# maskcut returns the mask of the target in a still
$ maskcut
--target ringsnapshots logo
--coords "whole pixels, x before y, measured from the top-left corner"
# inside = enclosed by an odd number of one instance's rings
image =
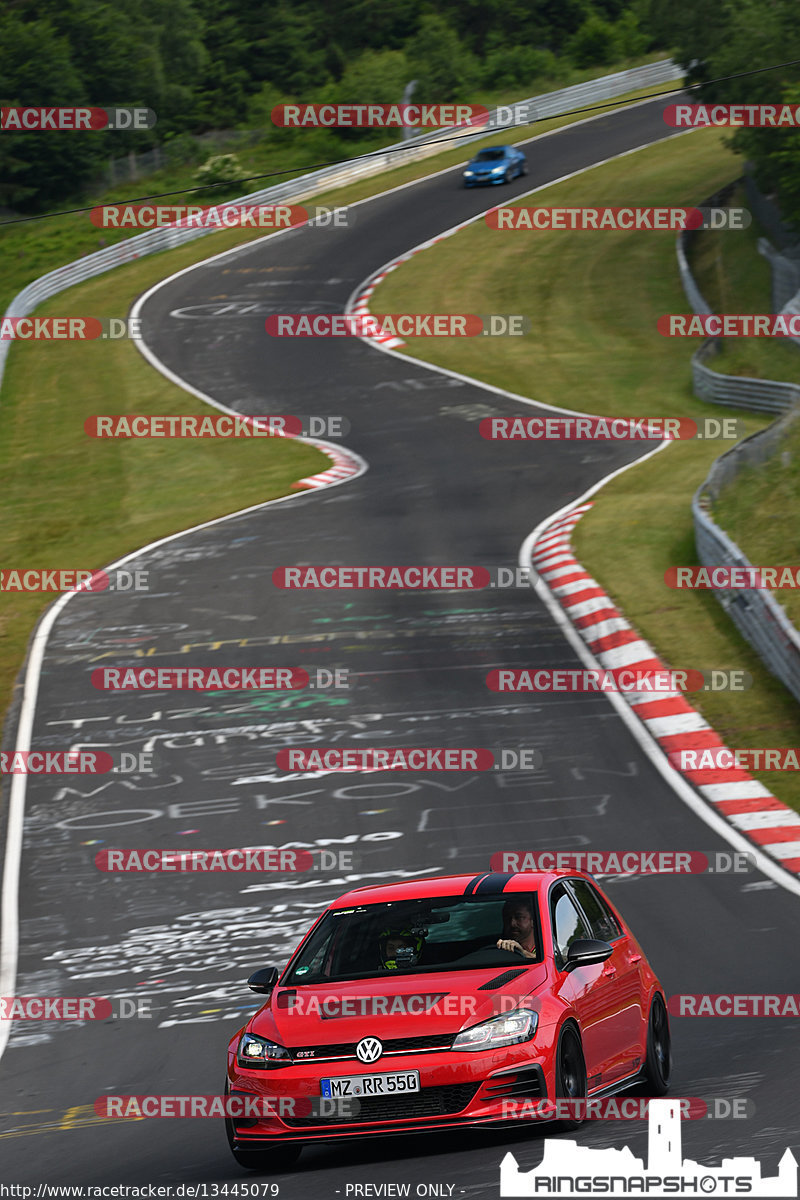
[[[635,1157],[628,1146],[621,1149],[580,1146],[574,1139],[546,1138],[541,1163],[531,1170],[521,1171],[514,1155],[508,1151],[500,1164],[500,1197],[536,1197],[540,1200],[583,1195],[669,1197],[697,1197],[703,1195],[744,1195],[756,1197],[797,1197],[797,1162],[790,1150],[786,1150],[780,1161],[778,1175],[763,1177],[760,1162],[752,1156],[725,1158],[720,1166],[709,1167],[682,1156],[681,1100],[651,1099],[648,1110],[648,1161]]]
[[[0,132],[30,132],[65,131],[69,132],[111,130],[139,130],[153,128],[157,122],[157,115],[151,108],[99,107],[4,107],[0,108]]]

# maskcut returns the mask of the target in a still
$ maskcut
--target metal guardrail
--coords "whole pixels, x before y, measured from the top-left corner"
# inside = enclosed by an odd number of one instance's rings
[[[696,396],[710,402],[768,413],[784,413],[800,400],[800,385],[789,382],[768,380],[751,377],[726,375],[712,370],[704,364],[719,351],[719,339],[709,339],[693,354],[691,362],[693,389]]]
[[[6,309],[5,317],[19,317],[30,314],[39,303],[76,284],[147,255],[179,246],[197,238],[213,234],[217,230],[170,226],[146,231],[43,275],[17,294]],[[366,156],[312,172],[224,203],[229,204],[268,204],[306,199],[322,190],[344,185],[398,166],[442,152],[441,142],[461,132],[456,127],[429,133],[424,133]],[[532,120],[566,113],[574,108],[610,99],[636,89],[675,81],[683,77],[684,71],[669,59],[613,74],[516,102],[530,106]],[[0,341],[0,386],[2,381],[6,358],[11,341]],[[488,135],[479,129],[474,134],[459,136],[458,145],[466,145]],[[499,127],[488,131],[496,134]]]
[[[718,565],[748,567],[752,565],[742,550],[714,521],[711,515],[711,506],[721,489],[737,475],[743,466],[763,463],[775,453],[789,425],[800,418],[800,410],[795,409],[765,429],[742,441],[715,461],[707,478],[692,498],[692,506],[697,552],[701,563],[707,566]],[[800,701],[800,634],[768,589],[745,589],[715,590],[714,596],[744,637],[754,648],[766,666],[789,690],[796,700]]]
[[[742,550],[713,520],[711,509],[722,488],[733,480],[744,466],[761,465],[776,453],[789,425],[800,418],[800,386],[793,383],[725,375],[712,371],[704,365],[705,360],[718,351],[719,339],[706,340],[692,357],[693,390],[698,397],[713,402],[766,412],[783,412],[783,416],[767,428],[745,439],[715,460],[707,477],[692,498],[692,511],[698,559],[705,566],[751,567],[751,563]],[[764,589],[714,589],[714,596],[745,638],[754,648],[768,669],[800,700],[800,634],[770,592]],[[690,270],[686,253],[688,230],[678,234],[677,253],[679,270],[685,293],[694,313],[708,313],[712,311],[702,295]]]
[[[800,385],[787,381],[766,380],[753,377],[728,375],[713,370],[704,364],[720,350],[721,339],[711,338],[706,340],[692,356],[691,364],[693,391],[697,397],[709,402],[763,412],[784,413],[800,399]],[[679,274],[686,297],[693,312],[699,314],[710,314],[713,310],[703,295],[691,271],[688,260],[688,250],[698,231],[684,230],[679,233],[676,240],[676,254]],[[724,201],[734,186],[732,183],[702,203],[701,207],[714,206]],[[783,286],[788,286],[790,266],[786,265],[787,279]],[[765,239],[760,239],[758,244],[759,252],[763,254],[762,243]]]

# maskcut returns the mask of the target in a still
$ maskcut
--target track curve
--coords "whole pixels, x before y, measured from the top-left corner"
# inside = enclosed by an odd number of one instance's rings
[[[330,231],[304,229],[240,249],[165,281],[142,305],[143,331],[153,355],[194,388],[243,413],[342,413],[352,426],[346,442],[370,467],[343,487],[295,498],[204,528],[135,557],[157,586],[146,595],[87,595],[63,608],[47,643],[34,728],[34,746],[63,734],[92,746],[154,752],[157,774],[100,784],[77,780],[60,789],[30,780],[23,881],[19,994],[100,994],[150,1001],[153,1018],[14,1032],[0,1067],[7,1111],[0,1129],[7,1182],[170,1183],[242,1180],[216,1121],[101,1123],[90,1108],[103,1093],[216,1094],[221,1088],[226,1038],[255,1006],[241,981],[252,968],[284,960],[322,904],[354,882],[440,871],[487,870],[490,851],[521,844],[552,848],[726,849],[677,799],[602,696],[500,697],[486,691],[484,674],[496,666],[580,664],[532,590],[436,594],[280,592],[270,583],[273,567],[293,563],[463,563],[515,567],[519,546],[535,525],[642,450],[622,445],[480,443],[475,416],[519,412],[514,400],[347,339],[292,344],[265,338],[263,316],[274,311],[335,311],[380,264],[488,206],[483,193],[458,191],[453,170],[360,204],[353,228]],[[609,884],[669,992],[791,992],[798,902],[762,876],[623,879]],[[798,1144],[793,1078],[800,1056],[790,1020],[674,1021],[675,1095],[749,1096],[757,1106],[753,1120],[685,1126],[685,1153],[705,1163],[724,1155],[757,1154],[771,1171],[786,1145]],[[300,1169],[277,1178],[283,1196],[343,1196],[347,1185],[391,1179],[412,1184],[455,1182],[453,1195],[496,1196],[501,1157],[511,1147],[525,1170],[541,1157],[541,1137],[513,1132],[488,1136],[367,1141],[307,1151]],[[273,754],[283,744],[334,744],[535,746],[544,753],[545,768],[535,775],[411,776],[406,780],[281,779]],[[103,846],[227,846],[291,843],[353,849],[354,871],[295,881],[192,876],[150,879],[99,874],[92,859]],[[354,673],[350,692],[286,698],[95,693],[88,678],[97,665],[142,665],[141,653],[156,665],[343,667]],[[573,126],[533,143],[529,177],[503,191],[505,198],[669,134],[656,101]],[[584,1126],[576,1136],[582,1144],[645,1147],[645,1126]]]

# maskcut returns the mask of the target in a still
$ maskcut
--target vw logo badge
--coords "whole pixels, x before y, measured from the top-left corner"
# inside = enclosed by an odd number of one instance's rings
[[[383,1050],[382,1044],[377,1038],[371,1037],[365,1037],[359,1041],[356,1047],[356,1055],[359,1060],[364,1063],[371,1063],[376,1061],[381,1057]]]

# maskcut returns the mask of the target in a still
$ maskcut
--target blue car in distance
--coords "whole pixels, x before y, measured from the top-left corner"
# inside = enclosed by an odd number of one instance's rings
[[[493,184],[509,182],[516,177],[527,174],[527,165],[524,153],[513,146],[493,146],[481,149],[469,162],[463,173],[464,186],[469,187],[484,184]]]

